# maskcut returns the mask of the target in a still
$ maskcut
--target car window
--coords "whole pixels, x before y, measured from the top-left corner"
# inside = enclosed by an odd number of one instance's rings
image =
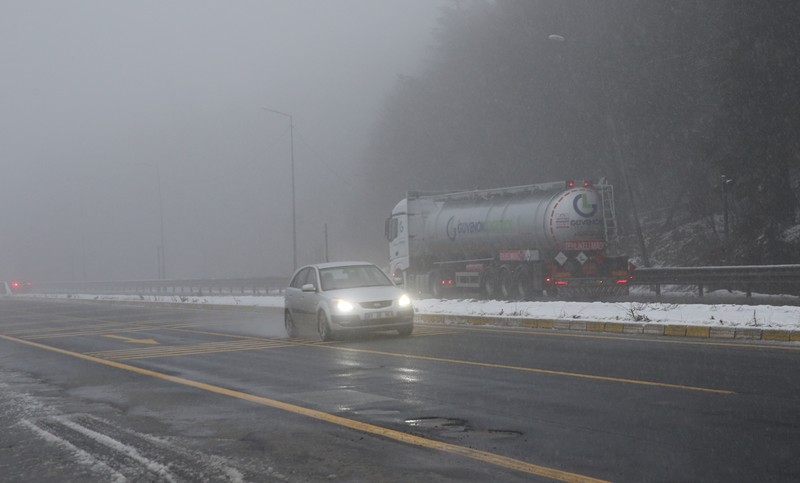
[[[311,284],[315,286],[313,287],[319,287],[319,284],[317,283],[316,276],[316,270],[313,268],[309,268],[308,273],[307,271],[307,276],[303,284]]]
[[[358,287],[373,286],[391,286],[392,284],[388,278],[378,267],[371,265],[355,265],[348,266],[328,268],[320,270],[321,282],[321,287],[323,291]]]
[[[297,273],[291,282],[289,287],[300,289],[305,282],[309,272],[309,271],[313,270],[309,267],[307,267]]]

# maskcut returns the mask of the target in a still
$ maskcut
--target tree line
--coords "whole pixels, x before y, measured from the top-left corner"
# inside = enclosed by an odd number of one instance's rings
[[[620,0],[499,0],[493,1],[454,2],[444,9],[422,73],[400,77],[386,102],[364,157],[364,171],[371,185],[382,187],[367,195],[398,201],[407,190],[437,190],[499,187],[566,179],[607,179],[617,188],[617,207],[628,234],[638,222],[653,253],[668,245],[682,246],[676,253],[664,249],[654,262],[670,264],[726,264],[800,263],[800,199],[800,28],[800,2],[781,0],[754,2],[748,0],[680,1]]]

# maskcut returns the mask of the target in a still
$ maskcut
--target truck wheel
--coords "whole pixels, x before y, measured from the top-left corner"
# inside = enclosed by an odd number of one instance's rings
[[[520,300],[526,300],[532,297],[533,293],[533,279],[528,268],[523,266],[514,271],[513,292],[514,298]]]
[[[511,269],[506,266],[502,266],[499,272],[499,295],[505,300],[510,300],[516,298],[516,294],[514,292],[514,281]]]
[[[497,272],[494,268],[489,268],[484,271],[481,285],[482,287],[484,296],[488,299],[492,299],[496,297],[498,290],[498,279]]]
[[[439,271],[435,271],[430,273],[429,278],[429,292],[433,298],[442,298],[443,294],[441,284],[441,275]]]

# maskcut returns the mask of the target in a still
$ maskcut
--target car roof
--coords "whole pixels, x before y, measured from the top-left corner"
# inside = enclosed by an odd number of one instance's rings
[[[374,264],[369,262],[359,261],[344,261],[342,262],[329,262],[309,265],[307,266],[315,267],[319,269],[332,268],[338,267],[353,266],[374,266]]]

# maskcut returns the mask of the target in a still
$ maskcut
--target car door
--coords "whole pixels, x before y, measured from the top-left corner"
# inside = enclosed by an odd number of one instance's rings
[[[303,309],[303,304],[304,294],[302,291],[302,287],[306,280],[311,267],[306,267],[298,272],[292,280],[286,290],[285,299],[286,309],[290,312],[295,324],[301,325],[305,325],[306,319]]]
[[[302,322],[305,327],[316,327],[316,311],[318,300],[319,283],[318,279],[317,270],[313,267],[309,267],[305,277],[302,281],[298,303],[298,312],[302,312]],[[302,286],[312,284],[316,290],[306,292],[302,291]]]

